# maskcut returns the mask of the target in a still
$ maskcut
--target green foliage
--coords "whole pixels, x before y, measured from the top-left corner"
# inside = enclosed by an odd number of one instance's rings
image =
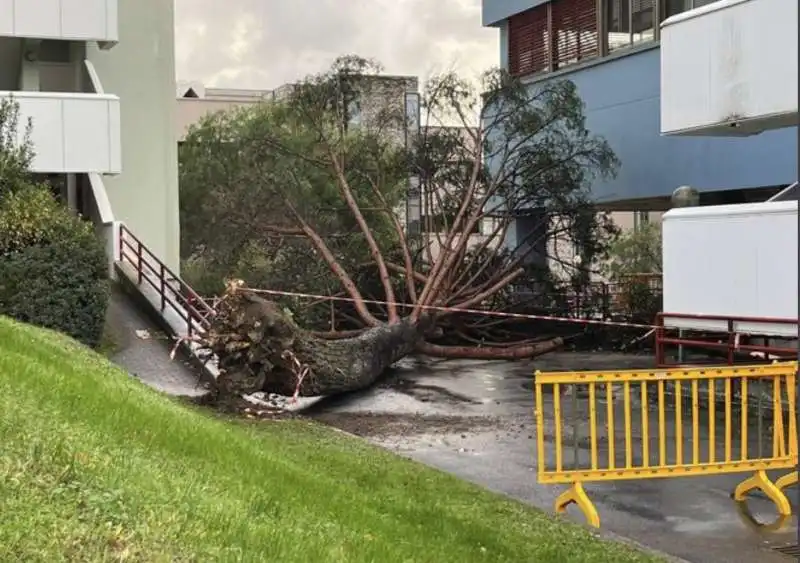
[[[254,286],[326,296],[346,292],[350,298],[411,300],[410,284],[416,283],[416,295],[452,306],[487,289],[501,294],[521,267],[553,237],[571,238],[582,251],[576,279],[588,279],[589,270],[603,258],[614,229],[604,215],[596,213],[590,189],[595,179],[613,177],[619,164],[608,143],[586,129],[583,104],[573,83],[564,80],[529,86],[499,70],[486,73],[481,89],[451,72],[434,77],[425,85],[420,99],[421,127],[406,121],[407,83],[379,75],[379,66],[368,60],[351,56],[338,58],[327,72],[306,78],[282,99],[208,116],[191,129],[180,150],[180,167],[182,254],[189,282],[220,289],[223,278],[236,275]],[[502,251],[516,217],[532,213],[543,216],[543,227],[529,237],[518,236],[517,247]],[[405,224],[402,212],[412,175],[418,181],[420,225]],[[300,325],[327,324],[329,313],[299,314]],[[491,233],[469,238],[462,233],[477,234],[488,217],[498,226]],[[391,275],[389,291],[377,274],[383,261]],[[427,276],[437,263],[447,262],[448,275]],[[405,274],[406,250],[411,257],[416,276]],[[352,111],[360,105],[361,121],[354,127]],[[448,252],[431,251],[447,242]],[[482,251],[475,240],[488,239]],[[423,283],[440,286],[422,291]],[[378,253],[371,248],[369,238],[374,238]]]
[[[12,98],[1,98],[0,103],[0,193],[7,191],[19,180],[27,177],[29,166],[33,157],[33,152],[29,140],[29,135],[31,126],[30,122],[26,123],[26,127],[21,133],[19,126],[19,104]]]
[[[101,341],[108,298],[108,286],[104,246],[94,232],[91,224],[73,215],[54,198],[47,186],[31,183],[27,168],[30,163],[30,144],[25,139],[21,145],[16,145],[16,108],[0,101],[0,215],[0,313],[25,322],[61,331],[90,346],[97,346]]]
[[[661,224],[647,223],[637,228],[621,234],[609,247],[606,273],[610,279],[617,281],[627,277],[642,274],[661,274],[662,262]]]
[[[338,280],[299,230],[298,215],[315,230],[339,262],[354,278],[374,266],[366,240],[342,196],[331,164],[333,159],[348,163],[342,172],[372,233],[388,260],[399,252],[399,240],[390,214],[383,210],[400,207],[407,173],[401,148],[388,142],[379,132],[365,128],[337,131],[334,120],[312,120],[298,107],[302,99],[306,113],[337,111],[326,81],[301,87],[284,102],[272,102],[208,115],[191,128],[179,150],[182,271],[188,282],[204,293],[219,293],[227,276],[246,279],[251,286],[328,295],[339,291]],[[300,322],[310,327],[323,320],[300,315]],[[317,125],[331,132],[322,142]]]
[[[622,234],[610,245],[606,270],[607,277],[618,286],[616,306],[628,317],[636,321],[649,323],[662,308],[662,294],[658,283],[662,268],[661,224],[648,223]]]

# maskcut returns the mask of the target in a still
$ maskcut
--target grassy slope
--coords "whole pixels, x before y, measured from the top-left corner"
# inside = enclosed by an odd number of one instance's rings
[[[178,404],[146,388],[96,355],[60,336],[0,319],[0,507],[0,562],[106,561],[290,561],[461,562],[635,562],[654,561],[623,546],[599,541],[581,528],[560,522],[531,509],[311,423],[283,422],[249,425],[227,422]]]

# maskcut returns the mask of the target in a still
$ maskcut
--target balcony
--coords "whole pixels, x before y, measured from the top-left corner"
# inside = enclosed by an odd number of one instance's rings
[[[86,173],[117,174],[121,172],[120,109],[119,98],[112,95],[96,94],[36,92],[0,92],[0,97],[12,97],[19,104],[21,124],[31,120],[32,128],[30,137],[35,153],[31,170],[42,173]]]
[[[103,47],[110,47],[118,41],[118,0],[0,0],[0,36],[39,39],[74,40],[79,41],[97,41]]]
[[[777,322],[773,319],[796,319],[798,308],[798,267],[796,258],[798,249],[798,201],[770,201],[762,203],[677,208],[665,213],[662,219],[663,253],[663,310],[672,314],[697,315],[714,315],[724,317],[746,317],[752,319],[737,325],[737,332],[797,338],[797,325]],[[674,318],[667,325],[678,328],[725,332],[728,328],[725,320],[691,319]]]
[[[720,0],[709,5],[668,18],[661,26],[661,133],[665,135],[694,135],[743,136],[798,124],[798,0]]]

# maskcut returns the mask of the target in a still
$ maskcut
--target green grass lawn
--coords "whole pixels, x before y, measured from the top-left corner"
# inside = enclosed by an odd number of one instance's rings
[[[656,560],[618,544],[601,541],[587,531],[313,423],[293,421],[248,424],[225,421],[157,394],[109,364],[105,359],[56,334],[16,324],[0,316],[0,507],[0,562],[121,561],[172,562],[422,562],[647,562]]]

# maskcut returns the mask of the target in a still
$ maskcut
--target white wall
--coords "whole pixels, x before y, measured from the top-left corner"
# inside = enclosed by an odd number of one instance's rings
[[[105,174],[118,174],[121,167],[120,142],[120,101],[116,96],[109,95],[39,92],[0,92],[0,97],[10,97],[18,103],[21,125],[18,131],[19,141],[23,140],[26,130],[24,125],[30,118],[32,126],[30,138],[35,154],[31,168],[33,172],[52,173],[76,173],[93,172]]]
[[[42,38],[104,41],[113,42],[117,40],[118,32],[118,2],[125,0],[0,0],[0,36],[11,36],[31,38]]]
[[[667,313],[797,319],[798,303],[797,254],[798,250],[797,201],[790,201],[672,209],[663,216],[663,310]],[[797,327],[759,323],[739,323],[737,331],[797,337]],[[725,322],[669,321],[672,326],[726,331]]]
[[[119,96],[121,102],[122,174],[104,180],[115,218],[122,221],[169,266],[177,271],[179,264],[179,226],[176,117],[173,2],[160,0],[119,0],[119,44],[108,52],[91,45],[87,50],[87,58],[94,64],[105,91]]]
[[[711,134],[716,135],[756,133],[767,129],[798,125],[798,0],[720,0],[701,8],[673,16],[661,25],[661,133],[666,134]]]

